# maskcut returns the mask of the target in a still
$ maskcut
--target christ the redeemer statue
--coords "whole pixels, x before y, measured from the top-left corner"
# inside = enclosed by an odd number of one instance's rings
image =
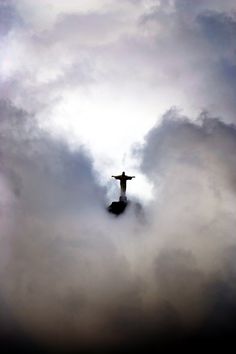
[[[134,176],[129,176],[125,175],[125,172],[122,172],[122,174],[117,176],[111,176],[114,178],[120,180],[121,196],[121,198],[126,198],[126,188],[127,184],[126,181],[129,180],[133,180],[131,179],[136,177]]]

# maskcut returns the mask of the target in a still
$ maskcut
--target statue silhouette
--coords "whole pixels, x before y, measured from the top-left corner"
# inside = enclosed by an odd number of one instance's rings
[[[113,176],[115,175],[111,176],[116,179],[120,180],[121,196],[122,197],[126,197],[126,192],[127,182],[125,181],[129,180],[133,180],[131,179],[136,177],[134,176],[129,176],[125,175],[125,172],[122,172],[122,174],[117,176]]]

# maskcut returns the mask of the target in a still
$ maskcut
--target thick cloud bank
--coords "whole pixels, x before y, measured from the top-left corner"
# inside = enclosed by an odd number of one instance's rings
[[[236,244],[235,235],[236,211],[235,174],[236,128],[202,114],[195,123],[171,110],[164,116],[162,124],[156,127],[148,134],[142,156],[142,168],[154,185],[154,200],[146,207],[144,219],[140,219],[131,209],[117,220],[105,211],[104,192],[96,183],[89,158],[84,151],[70,152],[66,146],[44,134],[33,124],[33,118],[5,102],[1,102],[1,188],[3,197],[1,205],[1,320],[5,328],[17,328],[35,340],[62,348],[85,348],[89,349],[108,348],[125,348],[129,345],[157,343],[166,339],[187,338],[200,333],[206,336],[228,334],[234,332],[235,298],[235,262]]]
[[[1,96],[12,100],[15,105],[35,115],[40,123],[68,140],[73,144],[86,143],[95,158],[97,167],[105,170],[103,178],[110,173],[109,168],[122,169],[126,161],[124,157],[133,142],[140,141],[158,118],[173,105],[179,107],[191,117],[206,109],[214,115],[221,115],[226,122],[235,122],[235,96],[236,92],[235,77],[235,47],[236,25],[235,15],[236,5],[234,0],[219,1],[215,0],[125,0],[121,1],[111,0],[66,1],[2,0],[0,4],[0,27],[1,43],[0,82],[3,87]]]
[[[226,343],[235,336],[236,320],[236,238],[236,148],[235,67],[236,5],[234,0],[85,0],[36,1],[30,0],[0,0],[0,265],[0,347],[14,340],[17,352],[35,349],[35,343],[46,347],[65,350],[114,352],[147,347],[156,345],[159,350],[172,343],[189,347],[192,342]],[[107,179],[121,168],[128,171],[135,168],[137,195],[143,185],[139,182],[144,175],[153,187],[150,203],[143,203],[143,213],[137,214],[132,206],[118,219],[106,211]],[[182,108],[185,116],[174,110],[173,106]],[[145,196],[147,189],[138,194]]]

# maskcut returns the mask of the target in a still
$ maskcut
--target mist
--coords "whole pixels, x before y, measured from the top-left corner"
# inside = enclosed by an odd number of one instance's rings
[[[236,310],[235,265],[236,245],[236,214],[235,37],[236,33],[235,0],[182,0],[64,1],[0,0],[0,179],[0,344],[2,349],[29,352],[105,352],[152,351],[186,349],[220,346],[225,350],[235,336]],[[124,171],[137,177],[128,184],[127,195],[129,203],[123,214],[117,217],[106,211],[111,202],[119,199],[118,183],[110,177]]]
[[[89,156],[86,150],[71,151],[65,144],[40,131],[33,119],[6,102],[1,102],[1,161],[1,188],[3,197],[1,205],[1,296],[4,315],[1,319],[4,327],[17,328],[44,345],[66,349],[85,348],[89,349],[121,347],[148,341],[190,336],[196,333],[230,333],[234,330],[235,300],[235,254],[236,248],[235,231],[235,154],[236,128],[203,113],[194,123],[174,110],[167,112],[162,119],[162,123],[152,129],[146,137],[144,146],[133,152],[142,155],[141,167],[154,186],[153,200],[144,208],[142,217],[136,214],[131,206],[119,219],[107,213],[106,208],[105,190],[99,185]]]

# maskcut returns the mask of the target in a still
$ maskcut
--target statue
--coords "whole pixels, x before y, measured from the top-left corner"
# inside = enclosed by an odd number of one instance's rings
[[[122,172],[122,174],[117,176],[111,176],[114,178],[120,180],[120,187],[121,189],[120,200],[124,200],[128,199],[126,197],[126,190],[127,182],[125,181],[130,180],[131,180],[136,177],[134,176],[129,176],[125,175],[125,172]]]
[[[126,176],[124,171],[121,175],[115,176],[110,176],[118,180],[120,180],[120,187],[121,189],[119,201],[113,201],[109,207],[107,208],[108,212],[109,212],[117,216],[121,215],[125,210],[130,203],[127,199],[126,194],[127,180],[131,180],[136,177],[134,176]]]

